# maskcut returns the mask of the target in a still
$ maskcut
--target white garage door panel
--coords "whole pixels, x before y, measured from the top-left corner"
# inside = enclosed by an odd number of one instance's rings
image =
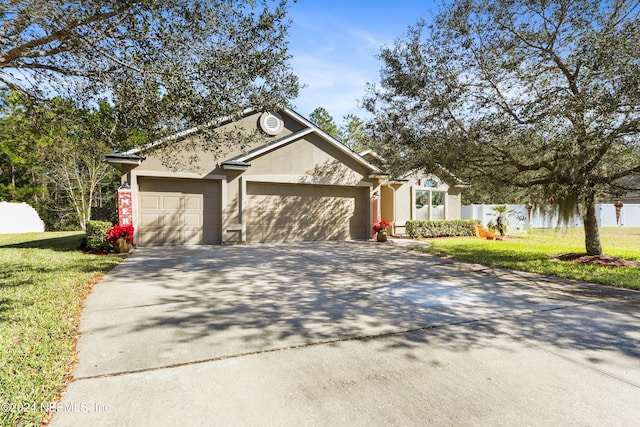
[[[182,213],[177,212],[173,211],[165,211],[160,212],[161,227],[177,227],[182,225]]]
[[[363,239],[368,237],[368,228],[367,189],[355,187],[253,183],[248,183],[247,188],[248,197],[247,218],[247,241],[254,242],[298,241],[305,240],[332,240]]]
[[[215,243],[220,243],[220,182],[210,180],[169,179],[139,177],[139,224],[138,243],[143,246],[158,245],[210,244]]]
[[[200,211],[202,208],[202,197],[191,196],[189,195],[185,195],[184,198],[184,206],[185,210],[196,210]]]
[[[159,227],[162,225],[161,218],[159,213],[142,213],[140,216],[139,227]]]
[[[141,195],[140,200],[140,205],[141,209],[147,210],[150,209],[156,210],[160,208],[160,197],[158,196]]]
[[[182,197],[180,193],[175,195],[162,195],[161,200],[162,210],[173,210],[178,211],[182,209]]]
[[[198,228],[202,227],[202,216],[198,213],[186,213],[181,217],[184,221],[183,226],[190,227]]]

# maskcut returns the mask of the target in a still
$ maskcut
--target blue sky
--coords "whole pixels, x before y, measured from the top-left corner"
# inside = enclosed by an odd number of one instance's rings
[[[430,22],[433,15],[437,13],[437,3],[433,1],[407,0],[383,1],[315,0],[299,0],[289,6],[289,17],[293,20],[289,33],[289,51],[292,56],[291,63],[294,72],[305,87],[301,89],[299,97],[292,101],[295,110],[307,118],[316,107],[324,107],[340,125],[343,115],[352,113],[365,118],[366,114],[357,104],[365,93],[365,84],[379,81],[379,73],[382,63],[375,57],[380,51],[381,46],[389,45],[405,33],[408,26],[415,24],[421,17]]]

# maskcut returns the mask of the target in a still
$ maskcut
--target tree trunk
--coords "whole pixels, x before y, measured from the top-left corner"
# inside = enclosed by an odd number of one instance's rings
[[[584,223],[585,241],[587,255],[602,255],[602,248],[600,240],[599,231],[596,215],[595,194],[588,194],[585,199],[585,212],[583,218]]]

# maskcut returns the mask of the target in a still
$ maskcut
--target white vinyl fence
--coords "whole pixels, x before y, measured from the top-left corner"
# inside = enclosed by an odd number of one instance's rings
[[[558,216],[556,212],[550,209],[545,210],[534,207],[531,212],[531,217],[529,221],[526,206],[521,204],[508,204],[507,207],[515,212],[510,218],[510,228],[553,228],[558,226]],[[596,204],[596,213],[599,226],[604,227],[622,226],[631,227],[640,227],[640,204],[624,204],[620,212],[619,224],[616,220],[616,207],[612,204]],[[486,226],[492,218],[492,208],[500,205],[474,205],[462,205],[462,219],[479,219]],[[581,227],[583,224],[582,218],[577,214],[567,225],[570,227]]]
[[[44,224],[33,207],[25,203],[18,203],[0,202],[0,234],[7,234],[31,232],[41,232],[45,230]]]

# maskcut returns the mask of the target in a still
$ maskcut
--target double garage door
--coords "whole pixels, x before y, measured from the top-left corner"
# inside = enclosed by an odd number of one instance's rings
[[[368,238],[368,189],[360,187],[347,187],[295,184],[249,183],[247,185],[247,242],[266,242],[363,239]]]
[[[295,184],[281,184],[248,182],[246,198],[246,229],[248,242],[275,242],[292,241],[365,239],[369,237],[368,188]],[[221,182],[216,180],[174,179],[138,177],[139,189],[138,244],[142,246],[198,244],[217,244],[222,242],[221,203]],[[239,206],[232,206],[229,210],[239,210]]]

